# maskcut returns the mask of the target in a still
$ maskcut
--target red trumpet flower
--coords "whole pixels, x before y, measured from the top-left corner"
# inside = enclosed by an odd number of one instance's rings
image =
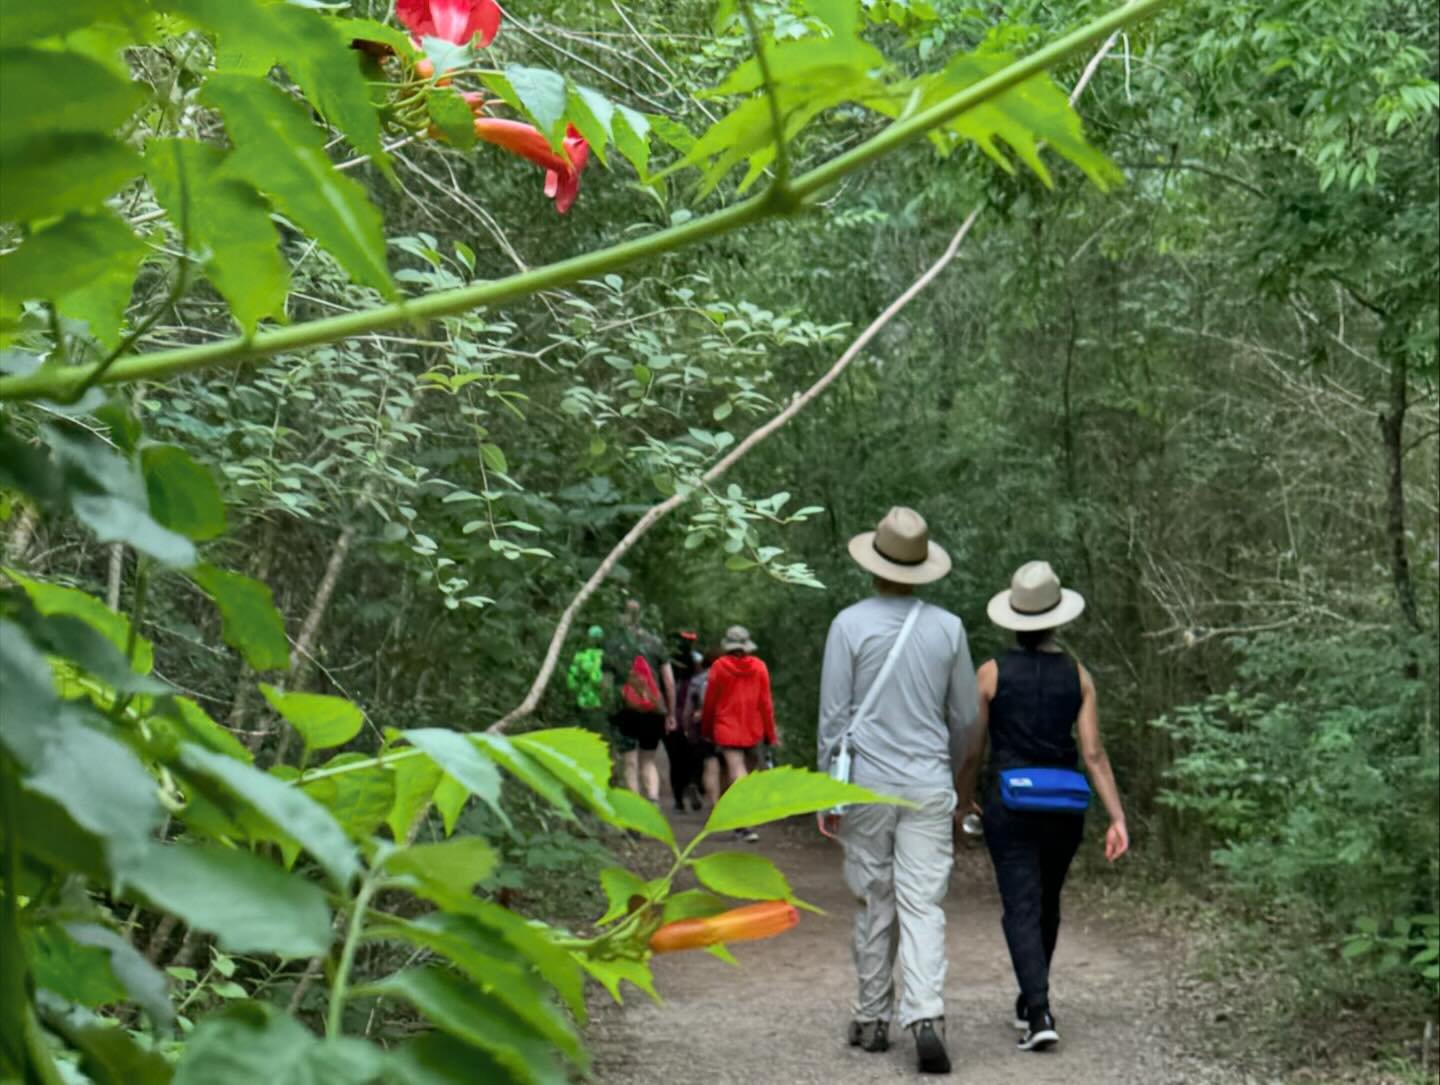
[[[796,908],[784,901],[769,901],[733,909],[710,917],[686,919],[664,925],[653,934],[649,943],[650,949],[656,954],[708,947],[714,944],[765,939],[780,934],[797,925],[799,917]]]
[[[578,196],[580,176],[588,161],[589,151],[588,143],[573,125],[568,126],[566,136],[563,141],[564,155],[557,154],[541,132],[532,126],[517,121],[478,116],[473,127],[478,139],[497,145],[546,169],[544,194],[554,199],[556,210],[563,214],[572,206]]]
[[[418,45],[424,37],[436,37],[460,45],[467,45],[478,33],[481,46],[488,46],[497,34],[501,21],[501,12],[494,0],[397,0],[396,14],[400,22],[410,31],[412,38]]]

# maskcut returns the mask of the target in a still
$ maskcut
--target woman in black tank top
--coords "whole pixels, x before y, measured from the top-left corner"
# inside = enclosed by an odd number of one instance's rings
[[[1099,794],[1110,820],[1105,839],[1105,855],[1112,863],[1129,848],[1124,812],[1099,730],[1094,683],[1086,670],[1055,643],[1054,629],[1076,618],[1084,610],[1084,599],[1063,587],[1047,562],[1030,562],[1016,571],[1010,590],[994,596],[986,610],[993,622],[1016,633],[1017,647],[978,668],[979,712],[975,735],[957,777],[958,811],[980,813],[1003,904],[1003,927],[1020,991],[1015,1008],[1015,1026],[1022,1031],[1019,1048],[1039,1051],[1060,1040],[1049,1002],[1049,972],[1059,932],[1061,889],[1083,833],[1084,814],[1010,810],[1000,800],[996,777],[1005,769],[1044,767],[1077,770],[1082,758],[1095,792]],[[989,798],[982,810],[974,798],[988,737],[990,753],[986,781]]]

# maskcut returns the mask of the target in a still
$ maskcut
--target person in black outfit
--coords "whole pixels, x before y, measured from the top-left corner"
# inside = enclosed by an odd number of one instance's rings
[[[994,596],[986,611],[993,622],[1016,633],[1017,646],[998,660],[989,660],[978,669],[979,716],[968,754],[957,776],[957,814],[980,813],[1003,904],[1003,928],[1020,991],[1016,1004],[1014,1025],[1023,1032],[1018,1045],[1022,1050],[1043,1050],[1060,1040],[1049,1002],[1049,973],[1060,928],[1060,891],[1083,834],[1084,813],[1011,810],[1001,802],[996,779],[1003,769],[1044,767],[1076,769],[1082,755],[1093,787],[1111,820],[1105,837],[1105,857],[1112,863],[1128,850],[1128,835],[1117,785],[1100,736],[1094,683],[1086,669],[1054,642],[1055,629],[1079,616],[1085,606],[1081,595],[1064,588],[1047,562],[1028,562],[1014,574],[1011,589]],[[982,809],[975,801],[975,789],[988,734],[990,753],[987,778],[989,797]]]
[[[696,744],[685,727],[684,713],[690,685],[698,673],[702,657],[695,649],[699,634],[691,631],[680,631],[675,634],[671,663],[675,685],[675,710],[672,724],[668,725],[663,740],[669,763],[669,780],[676,812],[684,812],[688,796],[691,810],[700,811],[701,759]]]

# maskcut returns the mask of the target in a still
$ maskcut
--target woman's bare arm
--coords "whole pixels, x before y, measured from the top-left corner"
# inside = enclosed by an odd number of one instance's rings
[[[1078,739],[1089,777],[1105,808],[1111,823],[1106,835],[1105,851],[1107,860],[1113,862],[1128,850],[1128,835],[1123,807],[1111,765],[1102,740],[1099,727],[1097,694],[1092,678],[1084,667],[1078,665],[1082,690],[1082,703],[1077,723]]]
[[[955,785],[957,796],[956,810],[961,816],[977,808],[976,799],[978,776],[984,757],[988,732],[989,704],[994,695],[998,679],[998,666],[994,660],[988,660],[976,672],[978,712],[969,737],[965,754],[955,773]]]

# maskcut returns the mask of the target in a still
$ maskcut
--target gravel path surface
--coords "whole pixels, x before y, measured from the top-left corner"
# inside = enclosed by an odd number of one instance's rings
[[[678,954],[653,961],[661,1005],[628,987],[624,1007],[597,1006],[590,1038],[600,1085],[857,1085],[917,1078],[911,1037],[892,1031],[890,1052],[870,1055],[843,1043],[853,982],[848,943],[852,901],[842,882],[839,850],[803,825],[768,826],[759,845],[724,845],[753,848],[778,863],[799,897],[826,910],[826,916],[803,912],[799,927],[776,940],[735,946],[739,970],[701,952]],[[1178,951],[1157,941],[1130,937],[1115,921],[1099,918],[1070,894],[1052,981],[1052,1001],[1062,1037],[1059,1047],[1041,1054],[1017,1052],[1010,1016],[1015,986],[1000,926],[1000,905],[984,850],[966,847],[958,857],[947,902],[949,955],[947,1029],[955,1072],[948,1080],[1000,1085],[1014,1081],[1030,1085],[1238,1085],[1265,1080],[1207,1063],[1194,1038],[1168,1034],[1175,983],[1182,978]],[[675,815],[676,834],[683,839],[699,827],[699,815]]]

